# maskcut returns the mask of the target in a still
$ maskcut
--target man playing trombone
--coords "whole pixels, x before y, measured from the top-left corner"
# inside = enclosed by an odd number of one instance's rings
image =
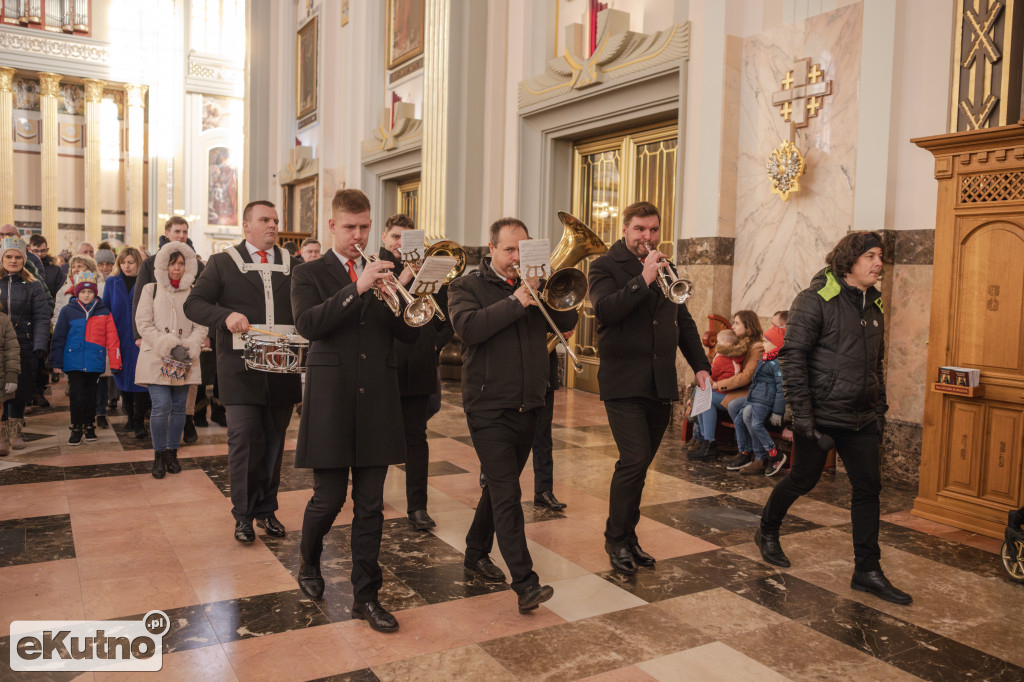
[[[613,568],[625,574],[634,574],[639,566],[652,566],[656,559],[641,549],[636,532],[645,477],[667,427],[671,412],[671,401],[679,399],[674,351],[679,347],[702,387],[710,386],[710,365],[704,353],[697,328],[684,303],[688,295],[676,296],[675,286],[659,278],[659,271],[672,267],[663,254],[656,250],[660,232],[660,217],[657,207],[648,202],[636,202],[623,211],[623,237],[591,264],[589,275],[591,301],[598,324],[598,346],[600,361],[598,376],[600,394],[619,453],[611,482],[605,547]]]
[[[488,558],[495,538],[509,571],[521,614],[530,611],[553,596],[553,588],[539,583],[526,542],[519,478],[531,449],[539,410],[543,407],[548,380],[546,333],[573,330],[579,317],[574,309],[562,312],[546,308],[558,329],[550,330],[538,304],[535,286],[519,280],[519,241],[530,238],[524,222],[514,218],[502,218],[490,226],[489,244],[490,258],[485,258],[478,270],[450,283],[449,310],[455,331],[464,343],[462,386],[463,402],[471,435],[486,483],[466,540],[465,568],[491,582],[504,582],[505,574]]]
[[[374,295],[392,281],[392,262],[362,257],[371,225],[369,200],[362,191],[346,188],[335,193],[329,225],[333,245],[322,258],[296,267],[291,295],[296,330],[310,341],[302,413],[296,447],[295,467],[313,469],[313,494],[305,510],[300,548],[299,587],[312,599],[321,599],[325,587],[320,565],[324,536],[329,532],[345,500],[350,476],[352,481],[353,520],[351,530],[353,617],[366,620],[373,629],[384,632],[398,630],[398,622],[377,600],[383,576],[378,561],[383,525],[383,492],[388,466],[406,461],[404,430],[392,428],[401,411],[393,341],[415,342],[420,332],[389,309],[402,310],[400,301],[386,305]]]

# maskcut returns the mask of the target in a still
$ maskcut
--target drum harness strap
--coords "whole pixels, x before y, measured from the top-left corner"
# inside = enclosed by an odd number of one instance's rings
[[[265,300],[265,327],[272,332],[292,333],[295,327],[291,325],[275,325],[272,277],[272,272],[280,272],[287,276],[290,272],[291,265],[290,258],[285,258],[285,263],[248,263],[244,261],[236,248],[225,249],[243,274],[252,271],[258,272],[262,280]],[[239,335],[235,334],[236,348],[241,347],[237,344]],[[264,331],[253,325],[253,331]]]

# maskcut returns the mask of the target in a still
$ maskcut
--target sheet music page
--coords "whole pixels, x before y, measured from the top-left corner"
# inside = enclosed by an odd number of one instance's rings
[[[712,407],[712,388],[703,388],[698,385],[693,394],[693,404],[689,415],[693,417],[706,411]]]
[[[519,241],[520,267],[523,277],[532,278],[546,278],[551,276],[552,270],[550,263],[550,243],[548,239],[532,239]]]
[[[445,279],[457,262],[456,258],[449,256],[442,256],[436,255],[428,258],[424,261],[409,289],[410,293],[419,296],[438,293]]]
[[[418,262],[423,260],[425,251],[425,230],[404,230],[401,234],[401,241],[400,248],[403,262]]]

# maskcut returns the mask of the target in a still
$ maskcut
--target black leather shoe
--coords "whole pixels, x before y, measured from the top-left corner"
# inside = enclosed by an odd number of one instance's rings
[[[206,416],[205,411],[201,413],[197,411],[193,416],[193,425],[196,427],[209,427],[209,422]]]
[[[177,456],[177,449],[164,450],[164,459],[167,472],[173,474],[181,473],[182,468]]]
[[[485,475],[481,473],[479,477],[479,484],[481,488],[481,489],[486,488],[487,485]]]
[[[854,571],[851,583],[851,589],[871,593],[886,601],[898,604],[911,604],[913,600],[910,595],[894,587],[880,569],[876,571]]]
[[[464,560],[464,567],[468,570],[484,578],[487,582],[502,583],[506,582],[506,577],[502,570],[494,564],[490,558],[486,556],[473,562],[468,559]]]
[[[151,471],[154,478],[161,479],[165,477],[166,469],[164,455],[164,451],[154,451],[154,460]]]
[[[652,556],[644,551],[638,544],[632,544],[629,548],[635,562],[639,566],[648,567],[652,566],[656,563],[656,559]]]
[[[96,427],[103,429],[109,429],[110,427],[107,417],[104,415],[96,415]]]
[[[320,600],[323,595],[325,587],[325,583],[321,575],[319,562],[307,564],[305,560],[301,559],[300,568],[297,581],[302,592],[308,597],[314,600]]]
[[[555,511],[560,511],[566,508],[566,504],[561,502],[554,496],[552,491],[545,491],[535,495],[534,504],[537,505],[543,506]]]
[[[244,543],[252,543],[255,539],[255,533],[251,522],[236,522],[234,536],[237,541]]]
[[[782,550],[778,534],[773,534],[763,533],[759,528],[754,535],[754,541],[758,547],[763,559],[768,563],[777,566],[785,568],[789,568],[791,563]]]
[[[392,614],[385,609],[379,602],[375,601],[361,603],[354,603],[352,609],[352,616],[359,619],[366,620],[372,629],[382,632],[391,632],[395,631],[399,628],[399,624]]]
[[[273,537],[281,537],[285,536],[286,532],[284,527],[276,518],[275,514],[271,514],[266,517],[256,520],[256,526],[265,530],[266,534]]]
[[[609,556],[611,565],[615,570],[627,575],[634,575],[637,571],[637,564],[632,552],[627,546],[613,546],[610,542],[605,542],[605,549]]]
[[[527,588],[518,598],[518,608],[520,613],[526,613],[537,608],[542,603],[552,598],[554,590],[551,586],[536,584]]]
[[[187,415],[184,426],[182,439],[185,444],[190,444],[195,442],[198,440],[198,436],[193,419],[193,416]]]
[[[431,518],[425,510],[416,510],[408,514],[408,516],[410,523],[414,529],[423,531],[435,527],[436,525],[435,521]]]

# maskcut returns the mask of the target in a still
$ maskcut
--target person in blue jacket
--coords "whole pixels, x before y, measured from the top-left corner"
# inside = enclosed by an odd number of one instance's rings
[[[786,455],[778,453],[774,442],[765,425],[765,420],[770,417],[770,423],[777,428],[781,426],[785,408],[782,375],[777,358],[780,349],[784,343],[785,330],[773,325],[763,335],[764,352],[755,369],[747,396],[737,399],[744,402],[734,418],[737,442],[741,458],[745,457],[751,461],[737,469],[743,475],[775,475],[786,462]],[[748,455],[752,450],[753,458]]]
[[[60,312],[54,332],[51,348],[50,364],[53,371],[67,374],[70,392],[71,432],[68,445],[79,445],[83,439],[89,442],[97,440],[94,423],[97,379],[105,370],[109,353],[110,369],[117,373],[122,366],[117,330],[109,310],[98,296],[98,278],[96,274],[86,271],[76,275],[72,299]]]
[[[125,433],[133,433],[136,439],[145,439],[150,436],[145,424],[145,417],[151,403],[147,387],[135,384],[135,370],[140,349],[134,340],[133,299],[140,267],[143,261],[142,253],[134,247],[125,247],[119,251],[115,263],[117,274],[106,279],[103,299],[113,317],[121,347],[122,371],[114,375],[116,385],[122,400],[123,409],[127,419],[124,429]]]

